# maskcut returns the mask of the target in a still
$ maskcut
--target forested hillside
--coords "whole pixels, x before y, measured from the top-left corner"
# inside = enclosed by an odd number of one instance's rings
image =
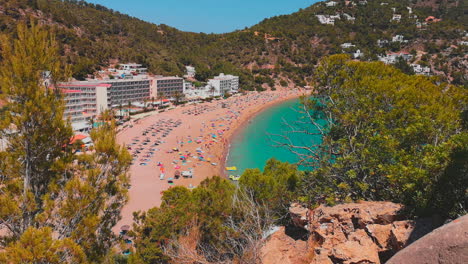
[[[194,64],[199,72],[197,78],[203,80],[219,72],[239,73],[243,88],[250,89],[271,86],[283,79],[283,86],[291,81],[301,86],[309,83],[313,66],[324,55],[360,50],[363,54],[362,60],[375,60],[386,52],[405,51],[415,55],[412,61],[430,67],[435,74],[457,84],[465,84],[467,67],[464,57],[468,47],[457,45],[465,38],[467,23],[463,1],[421,1],[416,2],[408,1],[362,1],[337,1],[338,5],[330,7],[321,2],[293,14],[269,18],[252,27],[226,34],[211,34],[183,32],[166,25],[155,25],[106,8],[102,6],[74,0],[2,0],[0,6],[0,30],[6,33],[13,32],[18,21],[33,17],[57,30],[59,40],[64,47],[64,55],[73,66],[75,78],[83,78],[112,59],[143,63],[154,73],[166,75],[183,75],[184,65]],[[321,24],[317,18],[319,14],[340,16],[333,25]],[[391,42],[388,46],[378,47],[377,40],[391,40],[394,35],[403,35],[408,42]],[[416,22],[423,22],[428,15],[440,18],[440,22],[427,24],[418,29]],[[354,48],[343,50],[340,45],[347,42],[354,43]],[[393,14],[402,14],[401,22],[392,21]],[[346,17],[355,18],[350,21]]]
[[[466,8],[461,1],[428,0],[411,3],[404,1],[337,1],[336,5],[319,3],[294,14],[267,19],[250,28],[226,34],[208,34],[183,32],[165,25],[155,25],[83,1],[37,0],[0,0],[0,98],[9,104],[0,110],[0,137],[7,142],[0,152],[0,263],[126,263],[130,264],[169,263],[261,263],[261,248],[274,226],[291,224],[289,208],[292,201],[316,210],[318,205],[330,205],[358,201],[389,201],[401,204],[408,219],[430,217],[431,221],[453,219],[468,213],[468,117]],[[82,79],[111,60],[133,61],[145,64],[154,74],[183,74],[184,65],[191,64],[197,67],[197,79],[203,80],[219,72],[240,74],[244,89],[260,89],[282,85],[314,85],[314,95],[301,97],[300,117],[285,128],[282,146],[296,152],[306,170],[298,170],[297,165],[270,160],[263,170],[247,169],[236,184],[219,177],[207,178],[195,188],[176,186],[163,192],[160,205],[145,212],[134,212],[133,226],[121,226],[119,237],[111,231],[118,223],[123,206],[129,199],[130,175],[132,159],[127,146],[117,144],[117,126],[111,113],[103,112],[97,121],[101,125],[91,131],[92,151],[82,151],[82,142],[74,140],[71,124],[64,121],[64,101],[55,84],[69,79],[69,65],[76,79]],[[409,61],[397,61],[396,68],[374,60],[390,51],[414,55]],[[369,222],[359,222],[351,214],[345,226],[327,219],[327,223],[343,230],[357,227],[367,238]],[[316,145],[293,145],[288,138],[318,132],[322,138]],[[427,66],[439,77],[414,76],[409,63]],[[361,210],[389,228],[392,224],[385,216]],[[334,24],[321,24],[317,15],[335,16]],[[388,260],[388,253],[375,248],[375,258]],[[343,235],[340,241],[358,244],[356,237]],[[305,258],[313,257],[315,250],[301,252]],[[364,54],[357,60],[351,58],[358,49]],[[44,69],[51,71],[50,80],[44,81]],[[323,238],[307,232],[297,240],[309,237]],[[350,263],[344,259],[337,259],[336,263]],[[220,135],[219,144],[228,145]],[[405,41],[392,41],[398,35]],[[237,122],[233,119],[224,118],[226,122]]]

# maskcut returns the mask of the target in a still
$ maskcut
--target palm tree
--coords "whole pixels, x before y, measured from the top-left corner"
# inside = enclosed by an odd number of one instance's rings
[[[123,119],[123,111],[122,113],[123,109],[123,106],[121,102],[119,105],[120,114],[119,112],[119,118],[122,119]]]
[[[160,107],[162,107],[163,100],[165,99],[165,96],[163,92],[159,93],[157,95],[158,100],[160,100]]]
[[[94,116],[91,116],[88,121],[91,127],[92,130],[94,126]]]
[[[212,97],[214,97],[214,93],[216,90],[214,86],[210,86],[210,92],[212,93]]]
[[[151,97],[152,107],[154,110],[154,102],[155,98],[153,97]]]
[[[148,101],[146,97],[144,100],[144,105],[143,109],[146,113],[147,107],[147,101]]]
[[[130,100],[129,102],[128,100],[128,112],[127,110],[128,114],[129,118],[130,116],[130,110],[132,105]]]
[[[178,91],[177,91],[175,92],[174,92],[173,96],[175,100],[176,105],[178,105],[180,102],[180,100],[183,96],[183,94]]]

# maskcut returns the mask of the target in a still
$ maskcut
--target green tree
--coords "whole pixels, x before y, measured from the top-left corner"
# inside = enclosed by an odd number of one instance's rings
[[[288,85],[288,83],[283,79],[280,80],[280,85],[283,87],[287,87]]]
[[[318,125],[318,118],[325,122],[319,127],[323,134],[322,143],[310,156],[316,169],[304,179],[304,190],[309,195],[311,203],[324,199],[330,203],[362,199],[371,200],[388,200],[403,203],[416,214],[425,214],[438,213],[444,215],[452,213],[463,213],[463,210],[457,212],[439,211],[432,211],[433,196],[442,178],[454,161],[451,157],[463,141],[457,139],[468,133],[462,125],[462,114],[467,104],[467,90],[445,84],[437,85],[434,79],[421,76],[409,76],[390,66],[375,62],[371,63],[350,61],[348,56],[336,55],[322,60],[316,72],[315,86],[318,94],[304,102],[309,109],[308,116],[311,124]],[[445,189],[444,193],[464,193],[467,186],[452,184],[453,189]],[[463,174],[450,174],[454,181],[465,182]],[[444,197],[451,202],[463,202]]]
[[[122,119],[124,118],[123,111],[123,104],[121,103],[119,103],[119,118]]]
[[[216,88],[214,86],[210,86],[209,91],[210,89],[211,95],[211,97],[214,97],[214,93],[216,92]]]
[[[70,263],[86,263],[86,256],[80,247],[70,239],[56,240],[52,239],[52,229],[48,227],[40,229],[29,227],[23,234],[20,239],[7,247],[4,252],[0,253],[0,262],[5,263],[44,263],[59,264],[67,261]]]
[[[130,118],[130,116],[132,105],[131,101],[128,101],[127,105],[128,109],[128,115]]]
[[[163,105],[163,100],[166,99],[165,94],[162,92],[158,92],[157,95],[158,100],[159,98],[160,103],[159,107],[162,107]]]
[[[298,171],[296,166],[288,163],[284,163],[274,159],[269,159],[262,172],[258,169],[248,169],[244,172],[239,181],[239,186],[252,193],[254,198],[259,202],[264,203],[270,208],[279,222],[286,219],[288,214],[288,210],[290,202],[296,199],[299,188],[299,183],[303,176],[302,172]]]
[[[413,75],[415,74],[413,69],[406,61],[406,60],[401,57],[399,57],[394,65],[395,67],[399,69],[404,73],[409,75]]]
[[[6,148],[0,152],[0,225],[6,228],[7,234],[2,241],[8,242],[5,254],[9,256],[28,256],[18,251],[24,237],[38,236],[49,241],[50,232],[54,233],[52,247],[77,244],[89,260],[98,261],[111,246],[114,238],[111,229],[119,217],[120,208],[125,204],[128,185],[127,173],[131,159],[126,149],[116,144],[116,135],[114,121],[105,120],[100,128],[92,131],[91,136],[95,146],[93,151],[76,157],[70,141],[72,134],[70,123],[64,121],[64,104],[60,90],[54,88],[57,81],[64,80],[67,75],[66,68],[59,58],[58,48],[53,35],[33,23],[30,28],[22,24],[18,26],[17,39],[11,40],[6,38],[2,39],[2,64],[0,68],[0,84],[2,92],[8,103],[8,109],[1,118],[0,129],[1,137],[7,140]],[[73,256],[65,253],[66,258],[61,258],[61,262],[72,262]],[[51,71],[50,78],[45,80],[43,71]],[[104,115],[107,119],[111,115]]]
[[[188,263],[204,261],[217,262],[235,258],[242,259],[245,252],[249,259],[258,258],[262,236],[272,225],[268,209],[260,203],[256,202],[250,194],[242,189],[238,188],[228,181],[219,177],[214,177],[205,180],[196,188],[191,191],[184,187],[174,187],[164,192],[160,208],[152,208],[146,213],[136,213],[136,224],[134,228],[137,237],[136,260],[145,263],[166,263],[171,260],[177,263],[183,262]],[[247,261],[241,263],[256,263],[253,261]]]
[[[181,101],[182,97],[183,99],[183,94],[178,91],[177,91],[175,92],[174,92],[173,96],[175,100],[175,104],[178,105]]]
[[[147,109],[148,100],[145,98],[143,102],[143,110],[146,111]]]
[[[58,56],[58,50],[56,44],[48,33],[33,24],[30,29],[21,24],[18,28],[18,40],[2,39],[2,52],[3,62],[0,72],[0,79],[3,95],[8,102],[8,109],[1,121],[2,136],[8,140],[8,155],[2,156],[2,173],[8,182],[16,182],[16,188],[8,190],[9,185],[0,185],[7,190],[1,197],[10,200],[5,205],[13,203],[3,219],[12,219],[7,214],[16,214],[10,223],[5,223],[16,239],[34,223],[36,217],[45,204],[43,200],[49,189],[51,184],[60,177],[60,161],[69,158],[66,152],[62,151],[63,144],[67,144],[72,134],[71,127],[63,122],[63,102],[60,98],[60,92],[52,88],[55,80],[63,79],[66,75]],[[47,81],[43,80],[43,74],[46,70],[50,71],[53,78]],[[14,133],[8,133],[11,127]],[[16,197],[20,200],[15,201],[12,197]]]

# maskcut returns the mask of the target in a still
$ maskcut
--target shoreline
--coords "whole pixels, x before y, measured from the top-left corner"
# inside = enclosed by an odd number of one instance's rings
[[[290,100],[300,99],[301,94],[293,94],[264,105],[250,113],[246,115],[240,123],[234,127],[226,137],[227,144],[222,152],[220,163],[219,173],[221,177],[227,178],[228,174],[225,168],[226,168],[227,159],[230,151],[232,141],[233,141],[234,137],[243,131],[248,123],[254,118],[261,113],[265,111],[270,108]]]
[[[228,98],[221,101],[215,101],[183,106],[159,113],[154,113],[139,119],[133,125],[122,130],[117,136],[118,143],[126,146],[133,154],[133,161],[129,171],[130,177],[130,187],[128,191],[129,200],[121,211],[121,218],[113,229],[116,233],[121,225],[131,225],[133,221],[133,212],[140,211],[146,211],[160,205],[163,192],[175,186],[183,186],[190,189],[195,188],[204,180],[217,175],[221,177],[227,176],[225,172],[226,159],[234,136],[241,132],[252,118],[268,108],[299,97],[304,94],[304,90],[298,89],[260,92],[250,92],[246,94]],[[192,173],[193,177],[183,177],[175,178],[176,171],[179,175],[184,171]]]

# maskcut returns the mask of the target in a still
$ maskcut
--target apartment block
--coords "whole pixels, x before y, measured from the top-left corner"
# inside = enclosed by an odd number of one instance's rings
[[[234,93],[238,92],[239,88],[239,77],[237,76],[230,75],[226,75],[222,73],[218,76],[216,76],[208,81],[208,84],[215,88],[215,93],[218,95],[223,95],[226,93]]]
[[[156,76],[153,80],[154,84],[153,89],[155,89],[156,90],[151,93],[153,94],[157,94],[157,95],[161,94],[165,96],[166,97],[173,97],[176,92],[183,94],[184,92],[184,82],[183,78],[177,77],[170,77]]]
[[[145,75],[121,79],[97,80],[80,81],[64,83],[59,84],[58,87],[62,89],[66,104],[65,113],[65,117],[71,119],[74,130],[81,130],[87,128],[88,125],[86,119],[100,114],[105,110],[123,105],[127,105],[130,102],[141,102],[150,98],[150,92],[151,80]]]

